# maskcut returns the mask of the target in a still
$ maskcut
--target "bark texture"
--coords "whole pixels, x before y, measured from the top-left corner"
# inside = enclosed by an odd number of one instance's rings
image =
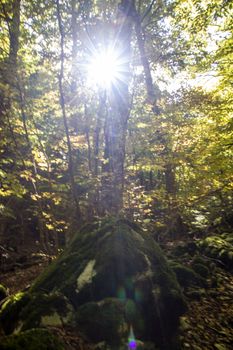
[[[122,1],[118,6],[118,13],[114,33],[114,49],[118,51],[120,64],[117,81],[113,83],[109,92],[109,108],[105,126],[105,150],[104,154],[106,162],[103,169],[106,174],[103,178],[103,195],[104,211],[107,211],[111,213],[117,213],[122,209],[123,205],[124,175],[125,145],[126,140],[127,124],[129,116],[129,95],[128,86],[130,78],[130,69],[129,65],[130,59],[130,50],[132,30],[133,21],[131,15],[135,8],[134,1],[127,0],[129,1]]]

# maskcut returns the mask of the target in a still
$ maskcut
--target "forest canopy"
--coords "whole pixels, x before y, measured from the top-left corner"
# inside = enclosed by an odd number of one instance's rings
[[[57,250],[73,229],[93,219],[109,214],[122,213],[130,219],[139,223],[146,229],[157,230],[161,235],[182,233],[186,226],[192,233],[220,225],[232,225],[233,153],[232,96],[233,71],[232,2],[219,0],[191,0],[123,1],[119,2],[103,0],[58,0],[52,1],[0,0],[0,76],[0,239],[5,245],[16,246],[38,241],[41,249],[46,251]]]

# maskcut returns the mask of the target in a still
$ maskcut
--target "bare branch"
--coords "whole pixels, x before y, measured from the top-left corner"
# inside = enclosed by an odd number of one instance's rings
[[[145,11],[140,20],[141,22],[142,23],[144,19],[148,16],[151,11],[154,4],[156,0],[152,0],[152,2],[151,3]]]

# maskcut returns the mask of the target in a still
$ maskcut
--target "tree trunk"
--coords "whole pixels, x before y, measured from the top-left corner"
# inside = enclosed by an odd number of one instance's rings
[[[99,102],[97,114],[96,123],[94,133],[94,175],[97,176],[99,175],[99,163],[100,141],[100,135],[102,127],[103,120],[106,113],[106,91],[104,90],[105,91],[100,91],[99,96]]]
[[[146,54],[144,36],[142,31],[141,24],[139,19],[137,19],[135,23],[135,29],[140,56],[140,57],[144,72],[148,99],[151,104],[155,104],[156,98],[153,83],[151,73],[149,62]]]
[[[11,90],[15,88],[17,84],[17,78],[16,80],[17,72],[17,62],[19,45],[20,29],[20,6],[21,0],[12,0],[12,17],[7,12],[6,5],[1,1],[1,8],[3,16],[2,16],[6,22],[8,28],[9,36],[9,51],[8,56],[5,60],[3,64],[1,64],[0,73],[0,78],[2,82],[9,85]],[[2,114],[3,110],[10,111],[11,109],[11,105],[10,96],[8,92],[6,95],[6,90],[0,87],[0,103],[2,106],[0,113]],[[5,117],[1,115],[2,119]]]
[[[12,9],[13,13],[10,26],[9,27],[10,42],[9,59],[10,65],[11,63],[14,68],[14,66],[17,62],[17,57],[19,46],[20,25],[20,4],[21,0],[14,0],[12,5]]]
[[[74,171],[72,153],[72,149],[69,132],[65,102],[64,92],[63,89],[64,67],[64,32],[61,15],[60,10],[60,4],[59,0],[56,0],[57,17],[60,36],[60,49],[61,47],[60,61],[61,67],[60,65],[59,84],[60,102],[65,131],[68,150],[68,165],[70,180],[71,189],[76,208],[76,215],[79,220],[80,224],[82,220],[81,211],[77,194],[76,186],[74,176]]]
[[[71,88],[72,92],[75,92],[77,87],[76,81],[77,81],[76,77],[77,71],[77,55],[78,51],[77,42],[78,37],[77,22],[77,18],[78,12],[77,5],[78,1],[76,0],[72,0],[71,2],[72,12],[71,23],[72,43],[72,58],[71,77]]]
[[[43,215],[43,206],[39,189],[37,178],[37,165],[34,157],[33,152],[32,146],[28,130],[27,121],[25,110],[25,104],[24,95],[21,88],[20,83],[21,82],[18,82],[18,86],[20,102],[21,114],[25,136],[26,141],[30,160],[31,160],[32,164],[32,172],[33,176],[31,182],[34,193],[37,199],[38,209],[38,224],[40,240],[40,244],[42,249],[47,252],[50,250],[48,234]],[[23,161],[23,165],[26,167],[24,160]],[[16,143],[16,138],[15,141]]]
[[[146,54],[145,45],[144,34],[142,29],[141,22],[139,15],[137,15],[135,19],[135,29],[138,47],[139,49],[141,62],[143,67],[145,77],[145,81],[146,85],[148,102],[152,105],[152,110],[155,114],[159,114],[161,112],[160,111],[157,105],[157,99],[154,86],[153,83],[150,66],[149,61]]]
[[[118,6],[117,24],[115,30],[114,41],[115,45],[114,49],[121,53],[119,58],[122,63],[119,68],[120,76],[116,83],[113,83],[108,97],[110,106],[106,120],[105,135],[105,159],[106,163],[103,169],[108,172],[107,176],[103,178],[103,202],[105,211],[116,214],[122,209],[123,205],[124,173],[125,145],[126,140],[127,124],[129,116],[129,99],[128,84],[130,76],[130,70],[129,66],[130,56],[130,48],[132,29],[131,9],[135,8],[134,1],[130,0],[126,1],[122,1]]]

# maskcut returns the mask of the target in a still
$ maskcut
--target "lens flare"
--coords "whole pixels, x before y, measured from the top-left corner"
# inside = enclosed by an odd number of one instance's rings
[[[137,345],[136,340],[132,339],[133,340],[129,340],[128,344],[128,348],[131,349],[136,349],[137,347]]]
[[[128,348],[129,350],[133,350],[137,348],[137,344],[134,334],[132,326],[130,326],[130,332],[128,340]]]
[[[109,49],[108,50],[104,50],[100,52],[95,52],[95,53],[88,64],[88,81],[92,84],[96,84],[102,87],[108,87],[112,84],[119,78],[121,62],[116,51]]]
[[[126,291],[124,287],[122,286],[120,286],[117,291],[117,295],[118,299],[122,300],[123,301],[127,300],[126,299]]]

